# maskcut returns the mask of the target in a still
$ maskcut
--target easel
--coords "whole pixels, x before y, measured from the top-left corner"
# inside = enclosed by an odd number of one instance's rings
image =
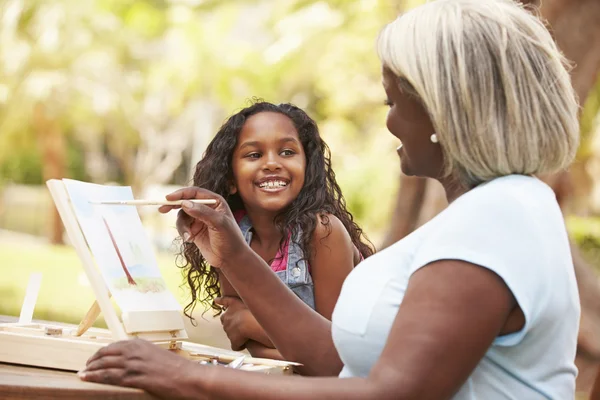
[[[84,367],[87,360],[99,349],[114,341],[124,340],[137,337],[147,340],[192,360],[222,363],[229,363],[243,354],[180,340],[188,338],[182,315],[177,311],[151,311],[123,312],[120,320],[110,300],[110,295],[99,272],[95,266],[92,256],[71,205],[69,196],[61,180],[49,180],[47,184],[71,242],[80,259],[93,291],[96,301],[87,313],[78,328],[72,327],[61,327],[37,324],[0,324],[0,362],[5,362],[76,371]],[[246,357],[240,369],[277,374],[291,374],[294,363],[281,361]],[[89,328],[101,312],[103,313],[108,329]]]

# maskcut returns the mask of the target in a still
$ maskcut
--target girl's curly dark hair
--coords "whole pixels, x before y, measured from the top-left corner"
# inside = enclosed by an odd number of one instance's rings
[[[294,238],[297,232],[301,232],[300,243],[305,259],[310,259],[313,251],[311,239],[316,227],[318,215],[332,214],[340,220],[348,232],[354,244],[365,258],[374,253],[374,248],[346,208],[346,202],[338,185],[331,165],[329,148],[320,136],[317,124],[301,109],[291,104],[275,104],[259,101],[228,118],[208,146],[203,157],[196,166],[193,185],[213,191],[225,198],[232,211],[243,210],[244,206],[238,194],[229,194],[232,175],[232,157],[239,134],[247,118],[262,112],[273,112],[285,115],[293,122],[306,155],[305,183],[296,199],[276,216],[274,222],[282,235],[281,247],[290,233]],[[213,303],[213,299],[221,295],[217,271],[208,264],[194,244],[183,243],[179,259],[186,259],[181,267],[191,291],[191,301],[185,308],[184,313],[193,321],[192,313],[197,301],[213,308],[217,314],[221,312],[221,307]],[[322,218],[322,222],[330,230],[328,218]]]

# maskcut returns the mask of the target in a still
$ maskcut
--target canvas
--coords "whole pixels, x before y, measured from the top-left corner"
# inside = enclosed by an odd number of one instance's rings
[[[72,207],[96,264],[100,271],[106,285],[122,312],[147,311],[181,310],[181,306],[168,289],[158,267],[152,246],[138,214],[136,207],[124,205],[108,205],[92,204],[92,202],[112,200],[133,200],[133,194],[130,187],[100,185],[66,179],[62,179],[70,198]]]

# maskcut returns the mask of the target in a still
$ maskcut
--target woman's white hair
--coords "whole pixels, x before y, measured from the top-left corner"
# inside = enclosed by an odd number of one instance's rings
[[[437,0],[418,7],[400,16],[383,29],[378,40],[378,53],[384,67],[388,68],[402,81],[415,93],[429,112],[445,157],[445,176],[452,175],[468,187],[502,176],[512,174],[543,174],[565,169],[573,160],[579,143],[578,104],[570,80],[566,62],[543,23],[512,0]]]

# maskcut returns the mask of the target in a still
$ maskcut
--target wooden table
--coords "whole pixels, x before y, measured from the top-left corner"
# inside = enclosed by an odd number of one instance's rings
[[[87,382],[81,381],[76,374],[72,372],[2,363],[0,361],[0,399],[59,399],[122,400],[150,400],[156,398],[141,390]],[[17,318],[4,316],[0,316],[0,322],[16,322]]]
[[[147,400],[156,398],[140,390],[93,383],[81,381],[75,373],[56,370],[0,363],[0,399],[78,399],[109,400]]]

